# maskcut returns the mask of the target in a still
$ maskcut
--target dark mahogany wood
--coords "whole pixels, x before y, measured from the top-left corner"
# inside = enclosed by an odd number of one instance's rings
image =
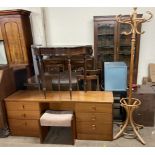
[[[60,64],[60,61],[64,60],[68,62],[69,80],[69,86],[70,96],[72,99],[72,85],[71,74],[72,66],[71,68],[72,61],[72,57],[75,61],[76,57],[78,61],[79,60],[82,59],[83,60],[84,76],[85,77],[84,84],[84,88],[86,91],[86,66],[87,68],[86,61],[88,56],[92,55],[93,52],[92,47],[92,46],[88,45],[90,46],[75,46],[57,47],[34,47],[34,53],[36,57],[37,62],[40,75],[42,82],[42,86],[44,89],[45,77],[44,75],[45,71],[44,60],[44,56],[48,57],[48,60],[52,61],[53,59],[57,58]]]
[[[14,77],[12,68],[10,68],[6,65],[0,65],[0,128],[7,128],[7,123],[6,112],[4,102],[4,98],[8,97],[10,95],[14,92],[15,92],[16,88],[15,87]]]
[[[95,68],[102,68],[102,63],[106,61],[122,61],[126,62],[129,70],[130,56],[131,40],[131,36],[126,36],[120,35],[124,28],[124,30],[128,30],[130,28],[126,27],[126,24],[123,25],[119,23],[117,23],[115,14],[112,16],[94,16],[94,62]],[[135,56],[134,65],[135,66],[134,71],[134,83],[137,83],[138,64],[139,58],[140,37],[140,35],[137,35],[136,38]],[[129,17],[129,15],[124,15],[123,18],[125,18]],[[104,25],[105,30],[103,31],[99,31],[102,30],[102,29]],[[139,24],[139,31],[141,28],[141,24]],[[142,17],[142,13],[137,16]],[[108,28],[111,28],[112,31],[109,31]],[[103,40],[99,38],[107,38]],[[109,59],[107,56],[109,53]]]

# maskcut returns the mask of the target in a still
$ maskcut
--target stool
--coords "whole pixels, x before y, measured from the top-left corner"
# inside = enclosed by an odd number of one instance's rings
[[[60,111],[46,110],[44,114],[41,116],[40,121],[41,129],[40,142],[42,143],[47,134],[48,128],[49,126],[62,127],[71,127],[72,131],[72,145],[74,145],[74,139],[76,138],[75,133],[75,123],[74,116],[72,111]]]

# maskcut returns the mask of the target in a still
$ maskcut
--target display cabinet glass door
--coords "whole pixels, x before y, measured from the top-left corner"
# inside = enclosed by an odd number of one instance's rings
[[[94,16],[94,62],[94,66],[97,68],[103,68],[103,62],[120,61],[122,61],[126,63],[128,67],[128,71],[129,70],[130,60],[131,40],[131,35],[125,35],[121,33],[124,32],[130,32],[131,28],[129,24],[121,24],[116,21],[116,16]],[[135,50],[134,67],[134,83],[137,83],[138,62],[139,58],[139,57],[140,35],[137,35],[136,38]],[[130,15],[125,15],[121,18],[128,18],[129,16]],[[138,29],[140,32],[141,26],[141,24],[138,25]],[[138,13],[138,17],[142,17],[142,15]]]
[[[128,74],[129,72],[130,63],[131,43],[131,34],[129,35],[121,34],[124,32],[130,32],[131,30],[131,26],[128,24],[121,24],[117,27],[119,27],[118,30],[118,37],[117,41],[118,39],[117,49],[118,57],[118,61],[123,61],[127,64],[128,70]],[[138,61],[137,58],[137,49],[136,51],[137,47],[136,46],[140,44],[135,44],[135,50],[134,65],[135,66],[134,71],[135,77],[134,75],[135,79],[134,77],[134,83],[136,83],[137,71],[137,66],[136,62]]]
[[[118,42],[119,40],[117,51],[118,49],[117,53],[118,51],[118,60],[120,61],[124,61],[127,65],[129,68],[130,62],[130,58],[131,42],[131,35],[126,35],[121,33],[125,32],[129,32],[131,29],[130,25],[124,24],[120,24],[120,27],[118,35],[119,35],[118,38],[119,36]]]
[[[110,62],[115,60],[116,59],[115,56],[116,49],[115,48],[115,22],[111,21],[110,22],[102,23],[97,23],[97,39],[96,37],[97,41],[97,58],[98,68],[101,68],[102,66],[102,62],[106,61]]]

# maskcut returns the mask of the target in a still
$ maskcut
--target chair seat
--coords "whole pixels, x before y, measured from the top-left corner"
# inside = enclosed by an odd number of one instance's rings
[[[71,126],[71,122],[73,117],[73,112],[71,111],[56,111],[48,110],[41,116],[40,121],[41,126],[58,126],[69,127]]]

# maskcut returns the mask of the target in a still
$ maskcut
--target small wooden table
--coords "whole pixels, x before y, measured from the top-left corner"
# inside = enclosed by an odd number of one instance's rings
[[[112,140],[113,138],[112,108],[113,104],[113,96],[112,92],[94,91],[90,91],[86,92],[82,91],[73,91],[72,99],[70,99],[70,95],[67,91],[47,92],[47,96],[46,99],[41,91],[27,91],[19,91],[13,94],[5,99],[8,119],[10,131],[11,131],[11,135],[28,136],[34,136],[38,137],[42,136],[40,128],[40,117],[46,109],[61,110],[73,110],[75,114],[77,140],[78,139],[104,140]]]

